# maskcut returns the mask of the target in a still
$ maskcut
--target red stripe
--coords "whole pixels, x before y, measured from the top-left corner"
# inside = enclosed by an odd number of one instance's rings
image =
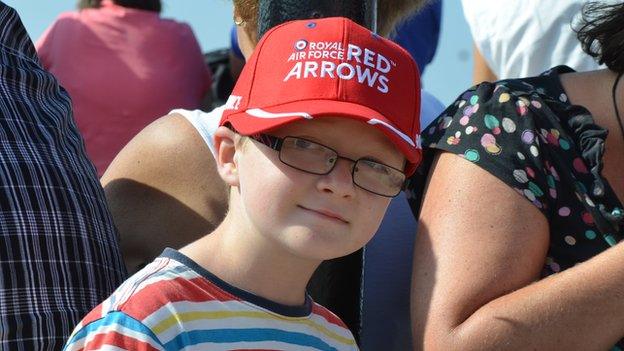
[[[315,303],[313,307],[312,313],[319,315],[328,321],[329,323],[337,325],[346,329],[347,329],[347,327],[342,320],[330,311],[324,307]]]
[[[195,302],[220,301],[224,302],[231,301],[240,301],[240,299],[222,290],[204,278],[198,277],[190,280],[183,278],[176,278],[169,280],[161,280],[147,286],[138,291],[133,295],[122,305],[120,309],[138,320],[142,320],[166,304],[182,301]]]

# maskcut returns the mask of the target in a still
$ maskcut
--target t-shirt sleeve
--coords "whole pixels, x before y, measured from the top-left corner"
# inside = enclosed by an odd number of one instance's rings
[[[554,140],[563,146],[572,144],[552,128],[548,130],[538,127],[540,115],[549,111],[538,93],[525,92],[519,87],[510,88],[505,81],[496,83],[483,83],[465,92],[430,125],[423,130],[423,146],[432,152],[437,149],[455,154],[477,165],[490,173],[526,198],[546,215],[553,206],[557,195],[555,183],[558,175],[551,161],[547,140]]]
[[[133,350],[146,351],[165,350],[164,346],[158,339],[154,333],[144,324],[123,312],[110,312],[101,318],[79,327],[75,330],[65,346],[64,351],[85,350]]]

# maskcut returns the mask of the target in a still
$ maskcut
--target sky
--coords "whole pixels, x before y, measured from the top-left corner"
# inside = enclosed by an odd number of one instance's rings
[[[472,55],[472,49],[470,33],[467,25],[463,17],[460,0],[443,0],[443,10],[440,43],[434,60],[427,68],[423,78],[423,87],[439,99],[443,104],[450,104],[463,91],[471,85]],[[189,23],[193,29],[198,40],[203,50],[208,51],[219,48],[228,47],[229,29],[232,24],[232,5],[230,0],[163,0],[163,17],[171,18]],[[25,26],[34,42],[61,12],[74,10],[77,0],[2,0],[8,5],[16,9],[20,15]]]

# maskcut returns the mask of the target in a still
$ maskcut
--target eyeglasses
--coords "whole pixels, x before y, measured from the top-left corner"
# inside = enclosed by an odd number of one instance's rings
[[[329,174],[337,164],[338,159],[345,159],[354,163],[351,173],[354,184],[367,191],[385,197],[396,197],[402,189],[406,176],[402,171],[387,165],[365,158],[355,160],[341,156],[334,150],[328,147],[306,139],[288,136],[281,138],[265,134],[256,134],[249,137],[279,152],[279,160],[290,167],[312,174],[321,175]]]

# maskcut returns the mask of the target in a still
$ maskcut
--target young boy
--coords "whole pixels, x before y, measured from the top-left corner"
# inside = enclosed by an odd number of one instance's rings
[[[419,77],[417,68],[409,54],[395,44],[343,17],[290,22],[276,27],[265,35],[241,74],[214,138],[219,175],[230,187],[229,211],[224,221],[215,231],[178,251],[166,249],[160,257],[132,277],[79,324],[66,346],[66,350],[87,350],[104,348],[131,350],[160,350],[195,349],[348,350],[357,349],[353,336],[338,318],[311,300],[305,291],[306,284],[320,261],[348,254],[362,247],[375,233],[391,198],[400,192],[405,177],[411,174],[421,158],[419,143]]]

